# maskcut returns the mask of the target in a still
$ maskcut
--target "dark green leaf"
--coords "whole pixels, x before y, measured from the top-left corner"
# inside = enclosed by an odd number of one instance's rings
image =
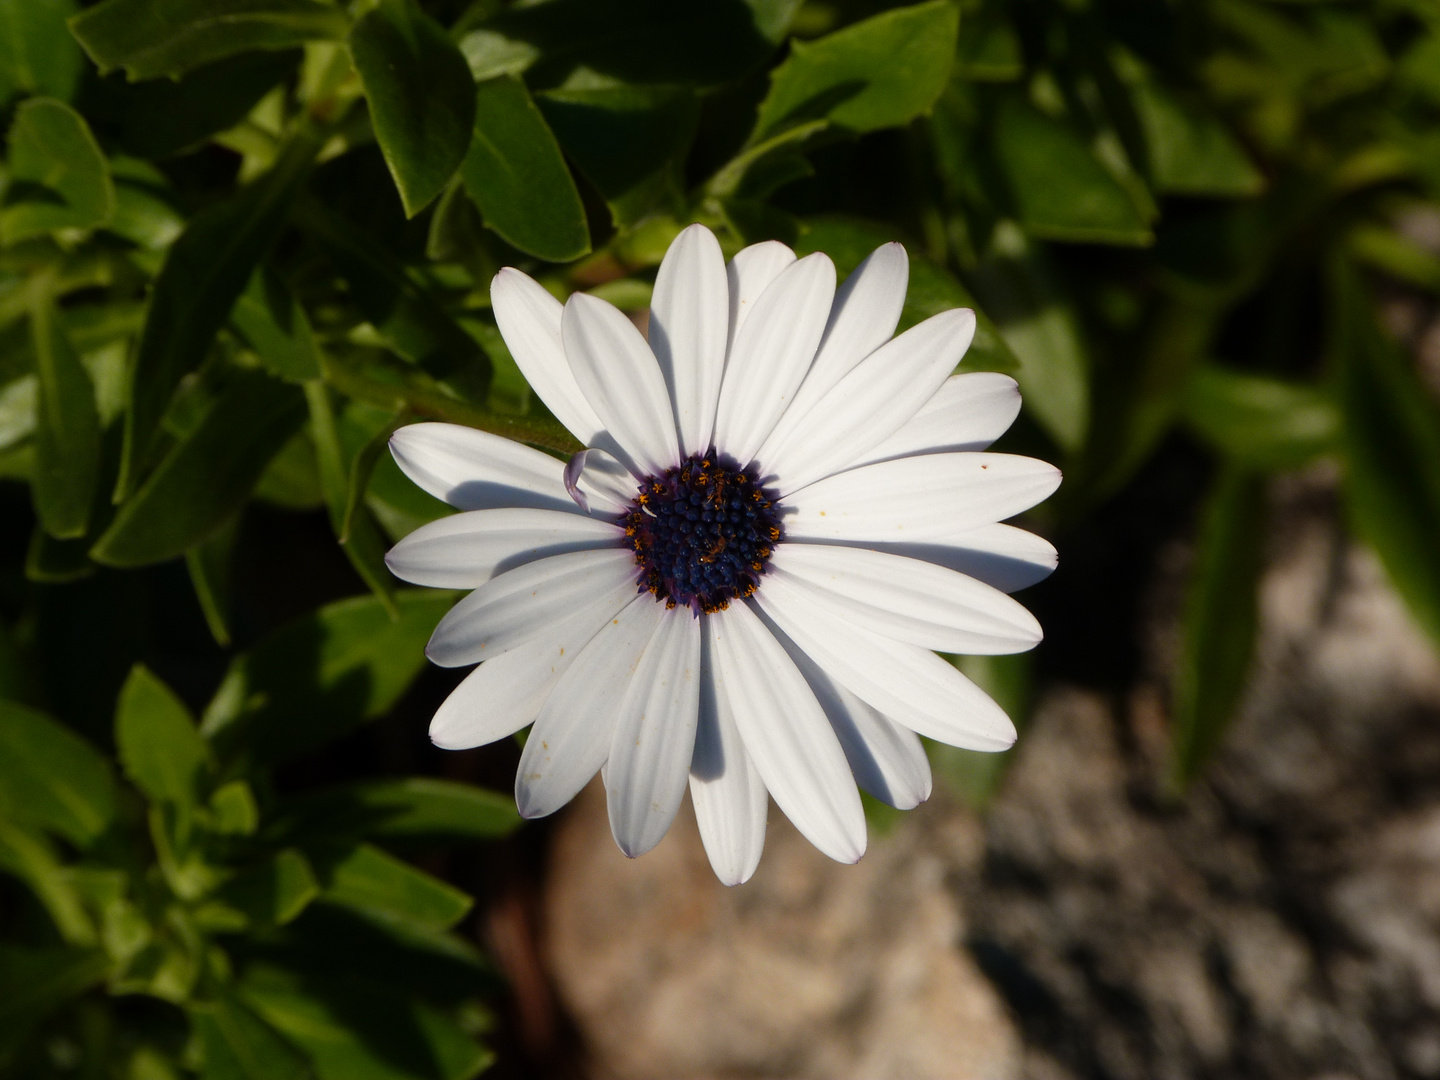
[[[514,76],[501,76],[478,83],[473,136],[460,172],[467,193],[480,209],[485,224],[510,244],[530,254],[553,262],[570,261],[590,251],[584,208],[555,138],[522,82]]]
[[[18,106],[9,135],[9,185],[0,214],[0,239],[8,245],[55,230],[96,228],[109,222],[115,210],[115,195],[108,165],[83,118],[70,107],[55,99],[33,98]]]
[[[72,31],[103,74],[122,66],[133,81],[163,76],[177,77],[192,69],[245,51],[287,49],[309,40],[343,38],[349,22],[339,9],[317,0],[105,0],[71,20]]]
[[[1389,576],[1421,627],[1440,644],[1440,559],[1436,559],[1436,537],[1440,537],[1440,415],[1423,384],[1395,346],[1382,335],[1359,281],[1349,273],[1338,276],[1331,303],[1334,316],[1332,347],[1338,374],[1343,418],[1341,440],[1346,478],[1346,506],[1358,532],[1377,552]]]
[[[1241,197],[1255,194],[1263,187],[1263,177],[1222,122],[1201,105],[1185,100],[1155,83],[1142,83],[1133,89],[1133,99],[1149,151],[1150,174],[1156,192],[1167,194],[1226,197]]]
[[[457,842],[506,836],[521,823],[512,798],[464,783],[426,778],[366,781],[296,799],[282,813],[283,819],[306,835],[363,836],[391,841]]]
[[[294,138],[271,172],[229,201],[197,215],[169,251],[152,292],[132,375],[119,494],[123,497],[136,487],[153,448],[156,430],[181,378],[201,363],[255,269],[284,226],[292,200],[319,146],[315,132],[307,128]]]
[[[200,1074],[203,1080],[308,1080],[310,1071],[304,1058],[271,1027],[235,999],[225,996],[210,1002],[191,1004],[187,1009],[203,1058]]]
[[[253,867],[248,868],[224,884],[214,895],[215,900],[241,914],[251,928],[269,928],[286,924],[296,918],[321,891],[308,860],[300,851],[288,848],[278,852],[271,858]]]
[[[967,12],[960,29],[957,63],[957,73],[964,79],[977,82],[1005,82],[1017,80],[1024,74],[1024,60],[1018,36],[1006,16],[1003,5],[987,4],[973,15]]]
[[[58,323],[55,311],[48,299],[38,302],[31,313],[32,336],[39,387],[37,406],[36,467],[32,490],[39,518],[50,535],[63,539],[84,537],[98,480],[101,436],[93,386],[85,370]]]
[[[229,627],[230,597],[230,565],[238,530],[233,524],[186,551],[186,566],[204,617],[214,639],[222,647],[228,647],[231,641]]]
[[[1440,258],[1400,233],[1390,229],[1373,226],[1361,226],[1351,232],[1348,243],[1349,250],[1357,259],[1405,283],[1440,293]]]
[[[319,378],[321,374],[320,355],[305,311],[278,276],[261,268],[253,275],[247,289],[237,300],[230,316],[232,323],[272,374],[288,381],[300,383]]]
[[[466,60],[442,28],[420,10],[414,0],[382,0],[353,26],[349,48],[368,100],[374,130],[408,214],[413,217],[443,189],[464,158],[469,145],[475,113],[475,89]]]
[[[0,0],[0,104],[17,91],[70,100],[78,83],[83,63],[80,51],[65,22],[76,10],[75,0]]]
[[[454,601],[453,594],[431,590],[402,590],[396,596],[401,618],[393,623],[380,602],[372,597],[360,597],[331,604],[277,633],[235,661],[205,714],[203,730],[225,758],[247,752],[260,762],[284,761],[305,753],[389,710],[425,665],[423,649],[432,629]]]
[[[1056,240],[1144,246],[1154,239],[1133,199],[1070,127],[1042,113],[1018,95],[1006,95],[995,115],[993,137],[994,151],[1001,171],[1007,179],[1018,220],[1032,236]]]
[[[104,980],[110,966],[108,957],[100,950],[59,947],[35,947],[8,943],[0,944],[0,1067],[4,1067],[8,1055],[18,1048],[22,1039],[41,1021],[51,1013]]]
[[[362,843],[348,850],[312,853],[312,859],[323,887],[321,896],[325,900],[389,922],[413,925],[423,930],[442,931],[453,927],[472,908],[473,902],[468,895],[369,844]]]
[[[38,583],[61,584],[80,580],[94,573],[96,567],[89,557],[90,537],[58,541],[37,524],[32,534],[26,558],[25,573],[27,579]]]
[[[1173,691],[1172,718],[1172,783],[1182,790],[1197,774],[1215,750],[1240,700],[1254,649],[1258,589],[1264,531],[1264,485],[1258,477],[1239,467],[1226,467],[1217,478],[1205,508],[1192,579],[1185,605],[1180,653]]]
[[[680,199],[682,161],[694,135],[699,106],[692,91],[671,87],[618,86],[601,88],[562,88],[537,95],[536,101],[567,155],[607,202],[617,227],[628,227],[659,207],[666,207]]]
[[[1193,372],[1186,387],[1183,408],[1186,421],[1200,436],[1228,457],[1256,469],[1293,468],[1335,449],[1340,428],[1340,415],[1332,399],[1315,387],[1232,371],[1216,366],[1204,366]]]
[[[141,665],[136,665],[122,688],[117,705],[115,736],[118,755],[128,777],[154,803],[189,808],[200,802],[208,768],[208,748],[199,735],[187,708],[169,687]]]
[[[314,444],[308,433],[302,430],[291,437],[272,460],[258,482],[254,491],[254,498],[288,509],[300,511],[318,509],[324,506],[324,496],[320,484]]]
[[[823,117],[842,128],[861,133],[903,124],[929,110],[944,89],[954,60],[960,9],[948,0],[933,1],[883,12],[812,42],[792,41],[790,57],[772,72],[770,91],[761,106],[753,141],[758,141],[789,125]]]
[[[68,868],[61,863],[52,843],[44,836],[0,817],[0,870],[12,874],[26,884],[51,918],[61,939],[70,945],[87,946],[95,944],[97,936],[94,925]]]
[[[83,848],[95,840],[108,828],[116,809],[114,780],[107,760],[84,739],[45,715],[13,702],[0,700],[0,818],[44,828]]]

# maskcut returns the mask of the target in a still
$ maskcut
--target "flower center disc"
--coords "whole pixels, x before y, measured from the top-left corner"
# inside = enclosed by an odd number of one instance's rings
[[[782,534],[774,494],[761,486],[733,462],[712,452],[690,456],[678,465],[644,481],[622,522],[641,569],[640,587],[666,601],[668,607],[686,603],[696,614],[724,610],[732,599],[752,595]]]

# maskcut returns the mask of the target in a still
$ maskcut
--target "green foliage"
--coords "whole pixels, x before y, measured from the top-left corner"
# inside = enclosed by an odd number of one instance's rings
[[[0,239],[7,245],[55,231],[91,229],[108,223],[115,211],[115,194],[107,162],[83,118],[67,105],[52,99],[32,98],[17,108],[9,136],[9,187],[4,208],[0,212]]]

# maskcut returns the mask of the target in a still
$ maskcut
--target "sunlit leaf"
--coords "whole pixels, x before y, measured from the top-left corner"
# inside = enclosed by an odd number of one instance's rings
[[[133,81],[163,76],[178,77],[189,70],[246,51],[287,49],[310,40],[344,37],[349,21],[337,7],[315,0],[105,0],[71,20],[72,31],[103,74],[122,67]]]
[[[9,135],[9,186],[0,216],[0,238],[6,245],[56,230],[96,228],[109,221],[115,210],[114,188],[105,159],[83,118],[63,102],[47,98],[33,98],[19,105]]]
[[[94,389],[84,368],[60,326],[53,307],[47,300],[37,303],[30,316],[38,385],[36,445],[36,468],[32,489],[38,515],[48,533],[58,539],[76,538],[85,534],[98,479],[101,436]]]
[[[460,171],[466,192],[480,209],[485,224],[516,248],[549,261],[569,261],[589,252],[590,244],[584,208],[555,139],[521,80],[513,76],[500,76],[478,84],[473,139]]]
[[[350,48],[354,64],[364,86],[375,132],[408,214],[413,216],[441,192],[464,158],[470,142],[475,110],[475,89],[466,60],[442,28],[425,14],[414,0],[380,0],[351,30]]]
[[[84,739],[42,713],[13,702],[0,700],[0,817],[46,829],[83,848],[98,838],[108,827],[116,811],[115,783],[108,761]]]

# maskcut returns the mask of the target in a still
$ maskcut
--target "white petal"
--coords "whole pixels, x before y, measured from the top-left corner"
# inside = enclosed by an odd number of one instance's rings
[[[858,459],[857,465],[919,454],[984,450],[1009,428],[1021,409],[1021,397],[1015,379],[993,372],[968,372],[951,376],[914,416],[889,437]]]
[[[559,679],[536,720],[522,753],[516,780],[516,803],[521,816],[531,818],[549,815],[564,805],[593,777],[607,759],[618,710],[644,650],[653,635],[664,607],[647,594],[637,597],[598,632]]]
[[[847,467],[910,420],[950,376],[972,341],[976,323],[973,310],[955,309],[933,316],[877,349],[857,365],[796,422],[786,441],[774,447],[773,456],[762,450],[761,459],[765,471],[778,476],[781,496]]]
[[[497,325],[516,363],[530,386],[554,416],[585,445],[594,445],[604,428],[594,409],[581,391],[568,362],[562,342],[561,325],[563,305],[542,286],[518,270],[506,266],[494,277],[491,287],[491,302]]]
[[[569,552],[621,545],[624,531],[611,523],[578,514],[536,509],[496,509],[460,513],[425,524],[399,541],[384,558],[394,576],[411,583],[433,587],[473,589],[498,574],[538,559]]]
[[[604,450],[591,448],[575,453],[566,465],[563,476],[566,489],[578,507],[586,512],[607,515],[621,515],[638,493],[636,478],[622,462]]]
[[[620,608],[609,610],[588,607],[522,645],[479,665],[443,702],[430,723],[430,738],[440,748],[455,750],[484,745],[513,734],[534,721],[555,684],[581,650]]]
[[[867,256],[838,289],[816,357],[792,403],[768,440],[776,446],[787,435],[796,422],[813,408],[816,402],[862,360],[892,337],[902,312],[908,281],[908,258],[902,244],[889,242]]]
[[[817,252],[793,263],[760,296],[738,331],[729,355],[720,394],[715,427],[716,449],[747,465],[790,403],[813,359],[829,313],[835,285],[834,266],[827,256]]]
[[[702,671],[698,721],[689,782],[691,796],[702,841],[714,873],[727,887],[743,883],[755,873],[763,851],[767,821],[768,793],[746,749],[725,696],[713,658],[713,625],[708,616],[699,619],[702,631]]]
[[[1008,593],[1019,591],[1045,579],[1059,564],[1055,547],[1042,537],[1008,525],[996,523],[967,531],[948,542],[936,544],[873,543],[874,549],[933,563],[977,579]],[[873,542],[847,542],[848,544],[871,546]]]
[[[810,688],[782,647],[749,607],[738,601],[725,610],[706,617],[713,620],[715,655],[725,694],[746,748],[771,795],[800,832],[825,854],[841,862],[853,863],[863,855],[866,844],[865,821],[855,782],[838,740]]]
[[[727,338],[727,357],[732,348],[737,334],[760,296],[779,274],[796,261],[796,255],[789,247],[777,241],[766,241],[747,247],[738,252],[727,266],[727,276],[729,299],[729,318]]]
[[[569,496],[563,482],[563,464],[552,457],[510,439],[458,425],[432,422],[403,426],[390,437],[390,450],[400,469],[424,491],[464,511],[506,507],[522,507],[559,510],[574,514],[580,512]]]
[[[1021,456],[990,453],[950,453],[910,457],[868,465],[830,476],[786,497],[781,504],[785,532],[790,538],[917,543],[950,542],[962,532],[1011,517],[1047,498],[1060,484],[1061,472],[1049,463]]]
[[[1004,750],[1014,743],[1015,729],[1001,708],[951,665],[928,650],[874,634],[849,621],[841,611],[781,578],[767,579],[755,599],[768,616],[830,676],[887,717],[927,737],[972,750]]]
[[[578,292],[566,302],[562,319],[563,344],[578,385],[606,426],[609,434],[644,474],[653,475],[678,462],[676,434],[668,392],[652,351],[632,322],[611,303]]]
[[[779,573],[804,588],[820,590],[831,603],[844,609],[851,620],[883,635],[928,649],[975,655],[996,655],[1026,651],[1038,644],[1043,635],[1040,624],[1025,607],[1001,591],[965,575],[923,561],[865,548],[784,542],[775,549],[765,583]]]
[[[713,233],[703,225],[693,224],[681,232],[667,251],[656,277],[651,306],[649,342],[669,389],[682,454],[700,453],[709,450],[724,366],[728,331],[730,294],[724,257]]]
[[[830,721],[860,787],[882,801],[899,809],[912,809],[929,797],[932,789],[931,771],[923,744],[914,732],[891,722],[830,677],[761,611],[760,616],[785,649],[805,678]]]
[[[652,849],[668,830],[683,797],[695,744],[700,681],[701,628],[698,620],[686,606],[665,610],[629,685],[619,711],[605,772],[609,818],[616,843],[632,859]]]
[[[487,660],[540,635],[558,620],[587,607],[611,605],[610,610],[615,611],[635,592],[636,568],[633,552],[619,547],[559,555],[524,565],[493,578],[456,604],[439,622],[426,648],[427,657],[439,666],[461,666]]]

